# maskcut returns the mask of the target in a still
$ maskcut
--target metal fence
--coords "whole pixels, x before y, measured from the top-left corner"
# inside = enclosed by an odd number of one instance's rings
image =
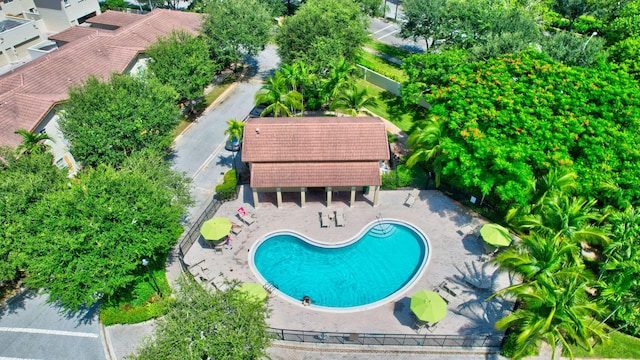
[[[200,227],[206,220],[214,216],[217,211],[224,202],[237,199],[238,193],[237,186],[235,196],[235,197],[224,201],[220,201],[214,197],[197,219],[189,225],[190,227],[179,241],[180,258],[182,259],[186,253],[190,250],[191,246],[200,238]]]
[[[285,329],[269,328],[268,332],[277,340],[305,343],[317,343],[336,344],[359,345],[405,346],[453,347],[472,348],[500,348],[503,337],[499,335],[474,335],[476,336],[454,335],[418,334],[370,334],[305,331]]]

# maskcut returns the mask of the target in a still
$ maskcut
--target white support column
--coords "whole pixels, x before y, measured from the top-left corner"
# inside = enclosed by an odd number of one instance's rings
[[[355,206],[355,203],[356,187],[354,186],[351,187],[350,198],[350,202],[349,207],[351,207]]]
[[[253,188],[252,190],[253,196],[254,207],[257,208],[258,208],[259,204],[259,200],[258,193],[257,189]]]
[[[307,189],[304,187],[302,187],[301,190],[301,195],[300,193],[301,199],[301,207],[304,208],[305,208],[306,202],[306,193]]]
[[[373,206],[376,207],[378,206],[379,198],[379,192],[380,186],[375,186],[374,195],[374,197]]]
[[[328,187],[326,188],[327,198],[327,207],[329,207],[331,206],[332,196],[332,187]]]
[[[277,208],[281,208],[282,206],[282,193],[281,188],[276,188],[277,196]]]

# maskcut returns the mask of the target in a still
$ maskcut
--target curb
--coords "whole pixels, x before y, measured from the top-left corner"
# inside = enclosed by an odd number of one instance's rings
[[[117,360],[117,357],[113,354],[115,354],[111,340],[105,327],[102,323],[100,323],[101,329],[101,333],[103,341],[102,341],[104,353],[105,353],[105,358],[108,360]]]

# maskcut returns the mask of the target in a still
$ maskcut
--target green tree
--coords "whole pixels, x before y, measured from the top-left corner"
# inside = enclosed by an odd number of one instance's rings
[[[586,280],[579,277],[568,279],[552,279],[548,281],[532,283],[527,286],[519,287],[510,292],[522,302],[523,306],[496,323],[498,329],[504,330],[510,327],[514,329],[515,343],[515,350],[511,357],[517,359],[522,358],[532,348],[537,348],[541,341],[546,341],[553,349],[552,358],[555,358],[555,349],[559,343],[573,360],[573,353],[569,344],[577,344],[588,350],[592,349],[593,343],[607,338],[602,325],[594,317],[602,314],[603,308],[590,301],[585,290]]]
[[[633,76],[636,80],[640,80],[640,64],[637,60],[640,56],[640,37],[635,37],[622,40],[616,43],[608,49],[610,55],[609,60],[619,65],[621,69]]]
[[[178,281],[179,287],[176,300],[166,316],[158,322],[153,337],[146,338],[135,359],[226,359],[230,360],[241,359],[251,360],[265,357],[267,348],[271,341],[268,333],[266,319],[270,315],[265,302],[251,300],[236,289],[237,283],[231,284],[229,290],[212,292],[202,288],[199,284],[183,277]]]
[[[27,263],[25,285],[42,289],[49,294],[52,301],[59,300],[66,308],[76,310],[82,306],[88,306],[102,298],[115,296],[146,274],[140,265],[141,258],[163,258],[183,231],[179,221],[186,212],[186,204],[191,204],[186,178],[174,172],[159,154],[141,152],[127,159],[120,170],[102,164],[83,172],[65,188],[47,194],[27,212],[23,241],[20,245],[25,253]]]
[[[284,19],[281,27],[277,31],[275,41],[278,46],[278,52],[284,64],[291,64],[298,60],[324,74],[332,63],[336,63],[340,58],[344,58],[348,61],[354,60],[367,38],[367,18],[360,10],[359,6],[352,0],[309,0],[301,6],[295,15]]]
[[[552,7],[553,10],[561,15],[570,21],[569,28],[571,30],[576,20],[581,16],[586,14],[593,9],[589,0],[554,0]]]
[[[626,3],[626,4],[621,10],[619,16],[612,21],[606,29],[606,35],[610,42],[615,42],[629,38],[640,38],[640,0],[634,0]]]
[[[27,156],[19,156],[14,149],[6,147],[0,147],[0,199],[0,283],[15,282],[21,279],[27,257],[23,247],[24,226],[32,221],[28,214],[29,210],[43,201],[47,194],[63,189],[68,180],[66,171],[59,170],[53,163],[53,157],[49,152],[33,151]]]
[[[108,81],[100,82],[96,77],[90,77],[82,86],[70,88],[69,99],[61,113],[60,127],[65,136],[71,143],[70,150],[84,165],[93,166],[100,164],[109,164],[118,168],[124,160],[134,152],[147,148],[162,151],[168,151],[173,137],[171,132],[179,122],[180,109],[175,105],[177,94],[171,87],[160,84],[157,80],[113,74]]]
[[[168,36],[160,38],[145,50],[150,59],[147,67],[155,77],[162,83],[173,87],[178,92],[178,100],[183,101],[193,100],[203,95],[204,88],[211,83],[213,75],[216,70],[214,64],[209,58],[208,44],[205,40],[184,30],[180,31],[174,30]]]
[[[338,94],[330,105],[331,110],[337,110],[351,116],[357,116],[365,107],[374,105],[376,103],[376,99],[368,94],[367,88],[359,89],[356,84],[351,84],[351,86],[346,87],[342,87]]]
[[[451,74],[455,69],[464,64],[470,59],[467,51],[456,49],[443,49],[438,53],[432,53],[416,54],[411,56],[404,60],[402,67],[405,72],[413,81],[407,82],[401,87],[402,97],[406,102],[418,103],[428,93],[435,89],[447,84]]]
[[[380,17],[384,15],[383,0],[355,0],[357,4],[359,4],[362,12],[369,16],[374,17]]]
[[[263,104],[267,105],[261,114],[262,117],[272,113],[275,118],[281,115],[287,116],[291,116],[295,110],[303,110],[302,100],[302,96],[298,91],[288,89],[285,78],[280,71],[276,71],[276,73],[268,78],[256,95],[255,100],[258,105]]]
[[[597,61],[605,58],[604,50],[605,40],[599,37],[595,36],[584,37],[574,33],[560,31],[550,36],[545,36],[542,41],[542,45],[543,51],[547,53],[554,60],[569,66],[575,66],[590,67],[595,65]]]
[[[213,0],[207,2],[205,9],[206,15],[202,27],[202,31],[206,37],[209,44],[210,56],[225,67],[237,62],[245,55],[254,56],[265,47],[269,39],[273,19],[264,2],[257,0]]]
[[[404,0],[402,4],[404,16],[401,26],[401,31],[400,35],[405,38],[412,38],[415,42],[420,39],[424,39],[427,45],[427,51],[440,40],[448,36],[451,32],[450,23],[451,16],[447,8],[448,0]]]
[[[49,145],[45,144],[44,141],[47,140],[53,141],[53,139],[45,133],[36,134],[27,130],[23,129],[15,130],[15,133],[21,135],[23,139],[20,145],[15,150],[20,154],[30,154],[34,152],[44,152],[49,149]]]
[[[433,170],[435,177],[436,187],[440,187],[443,161],[443,142],[447,132],[447,125],[445,119],[438,117],[433,117],[421,125],[408,136],[407,143],[411,149],[411,153],[406,162],[406,164],[410,169],[419,163],[426,165],[428,170]]]
[[[229,138],[233,141],[238,141],[242,140],[244,127],[245,123],[241,121],[237,121],[236,119],[227,120],[227,122],[228,127],[224,132],[225,135],[229,135]]]

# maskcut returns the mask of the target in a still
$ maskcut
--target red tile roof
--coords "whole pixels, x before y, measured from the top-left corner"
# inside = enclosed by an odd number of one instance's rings
[[[261,118],[249,119],[245,124],[243,139],[242,161],[251,163],[251,188],[352,186],[381,185],[379,161],[389,159],[388,141],[384,122],[378,118],[364,117],[305,117],[303,118]]]
[[[86,20],[86,23],[107,25],[120,27],[128,25],[136,22],[141,20],[145,15],[131,13],[127,13],[116,11],[108,10],[103,13],[93,17]]]
[[[14,134],[15,130],[22,128],[33,131],[55,104],[67,99],[69,86],[80,85],[90,74],[105,79],[113,72],[123,73],[135,57],[160,36],[164,36],[174,29],[184,29],[196,34],[202,22],[201,14],[161,9],[157,9],[141,17],[135,22],[113,31],[100,31],[80,37],[59,49],[39,58],[0,77],[0,145],[17,146],[21,140],[21,136]],[[109,16],[116,17],[121,14],[127,17],[132,14],[114,13]]]
[[[56,34],[49,36],[49,39],[54,41],[69,42],[75,41],[88,36],[95,35],[102,32],[107,32],[110,30],[106,30],[97,28],[92,28],[81,26],[75,26]]]

